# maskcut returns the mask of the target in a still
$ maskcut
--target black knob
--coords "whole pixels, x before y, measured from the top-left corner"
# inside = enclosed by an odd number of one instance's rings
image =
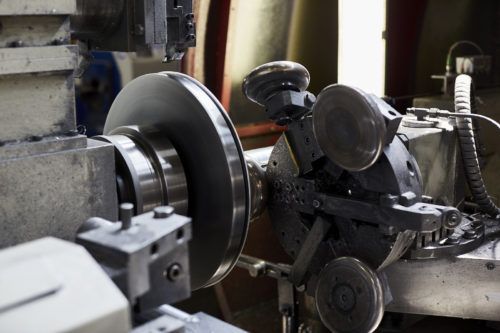
[[[244,79],[242,87],[244,95],[252,101],[260,105],[264,106],[265,102],[277,93],[286,90],[290,90],[300,92],[306,91],[310,81],[310,75],[306,68],[300,64],[289,61],[277,61],[264,64],[251,71]]]

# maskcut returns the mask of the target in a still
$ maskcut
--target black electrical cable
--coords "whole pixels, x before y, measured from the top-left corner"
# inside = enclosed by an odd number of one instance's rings
[[[497,207],[488,194],[486,188],[481,172],[478,155],[478,142],[474,128],[474,123],[471,117],[486,119],[475,113],[475,104],[474,87],[470,76],[461,74],[457,77],[455,83],[455,110],[458,115],[456,119],[459,140],[465,172],[469,187],[475,202],[477,203],[481,211],[493,217],[495,217],[500,214],[500,209]]]

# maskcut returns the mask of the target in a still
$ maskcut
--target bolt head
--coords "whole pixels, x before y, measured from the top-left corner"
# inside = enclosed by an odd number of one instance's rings
[[[457,212],[453,212],[449,214],[446,219],[447,226],[450,228],[454,228],[458,226],[459,225],[461,221],[461,217],[459,213]]]
[[[475,230],[473,229],[467,229],[469,230],[465,230],[464,233],[463,237],[467,239],[472,239],[476,238],[477,234]]]
[[[152,216],[156,219],[159,219],[166,218],[172,215],[175,211],[175,210],[173,207],[169,206],[162,206],[154,208],[153,213],[154,211],[154,216]]]
[[[173,282],[177,280],[182,276],[183,270],[181,265],[177,263],[174,263],[165,270],[164,273],[165,278]]]
[[[445,244],[448,245],[456,245],[460,243],[460,239],[458,237],[454,236],[450,236],[446,241]]]

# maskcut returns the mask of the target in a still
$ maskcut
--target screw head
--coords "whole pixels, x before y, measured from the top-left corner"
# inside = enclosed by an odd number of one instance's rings
[[[166,218],[172,215],[175,211],[175,210],[173,207],[169,206],[160,206],[153,209],[154,215],[153,217],[156,219]]]
[[[183,272],[182,266],[180,264],[176,263],[175,263],[171,265],[164,271],[164,277],[169,280],[173,282],[179,279],[181,276]]]
[[[485,265],[488,270],[494,270],[496,266],[495,265],[495,264],[491,262],[487,262],[489,263],[485,263],[487,264]]]

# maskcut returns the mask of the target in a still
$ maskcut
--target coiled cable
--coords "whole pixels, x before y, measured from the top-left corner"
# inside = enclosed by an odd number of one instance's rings
[[[477,138],[473,119],[469,116],[456,118],[457,127],[459,140],[466,177],[472,196],[482,212],[494,217],[500,214],[500,209],[497,207],[488,194],[486,188],[481,172],[478,154],[479,143]],[[476,109],[473,83],[470,76],[461,74],[457,77],[455,83],[455,95],[454,99],[455,105],[455,112],[459,114],[469,115],[475,114]]]

